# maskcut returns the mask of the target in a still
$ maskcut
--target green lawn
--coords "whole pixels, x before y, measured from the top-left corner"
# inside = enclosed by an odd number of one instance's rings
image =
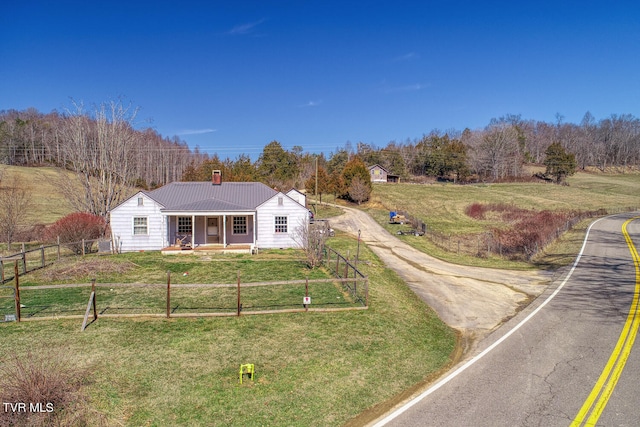
[[[450,362],[455,347],[456,335],[391,272],[383,268],[381,262],[366,247],[361,246],[361,265],[370,278],[370,309],[352,312],[279,314],[218,318],[181,319],[124,319],[102,318],[80,333],[81,320],[58,320],[0,324],[0,360],[13,353],[63,351],[71,365],[90,369],[84,390],[90,407],[106,416],[108,425],[235,425],[239,426],[278,425],[314,426],[341,425],[370,407],[392,397],[437,371]],[[239,269],[243,277],[255,280],[274,280],[327,275],[321,270],[311,272],[295,258],[293,251],[269,251],[256,256],[221,256],[206,260],[196,260],[183,257],[157,257],[147,252],[112,258],[131,267],[119,273],[101,273],[100,280],[108,281],[129,278],[132,283],[166,279],[166,269],[176,273],[177,282],[204,283],[226,283],[234,281]],[[238,370],[241,363],[255,363],[255,380],[238,383]],[[329,241],[342,252],[355,253],[357,241],[338,236]],[[46,280],[44,271],[24,277],[25,289]],[[91,275],[79,272],[69,278],[84,283]]]

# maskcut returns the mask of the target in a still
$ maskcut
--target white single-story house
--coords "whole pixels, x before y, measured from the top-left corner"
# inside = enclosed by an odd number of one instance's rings
[[[295,189],[285,194],[258,182],[222,182],[218,171],[214,171],[212,182],[173,182],[152,191],[140,191],[110,211],[110,222],[112,237],[119,251],[158,250],[186,242],[192,248],[209,246],[228,247],[232,245],[242,245],[254,248],[287,248],[300,246],[300,227],[308,226],[309,216],[304,195]]]

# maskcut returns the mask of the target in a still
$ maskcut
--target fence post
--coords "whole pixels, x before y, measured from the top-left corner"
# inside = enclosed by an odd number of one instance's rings
[[[92,306],[93,306],[93,323],[98,319],[96,304],[96,298],[95,285],[96,279],[93,277],[91,285],[91,292],[90,296],[85,313],[83,322],[81,327],[81,331],[85,330],[87,326],[89,313]]]
[[[94,277],[92,280],[92,295],[93,295],[92,299],[93,305],[93,309],[94,321],[96,321],[98,317],[97,311],[96,296],[96,280]]]
[[[26,252],[24,249],[24,242],[23,245],[23,250],[21,254],[22,256],[22,261],[23,265],[22,270],[23,270],[23,274],[26,274],[27,272],[26,256]]]
[[[16,318],[17,322],[20,322],[21,316],[21,311],[19,287],[19,279],[18,264],[18,260],[14,261],[14,265],[15,293],[15,307],[17,319]]]
[[[60,253],[60,238],[61,237],[57,236],[57,260],[60,261],[61,254]]]
[[[368,290],[368,278],[369,277],[365,278],[365,307],[368,307],[369,303],[368,302],[369,295]]]
[[[353,294],[354,292],[354,298],[357,298],[357,281],[358,283],[357,277],[358,271],[356,267],[354,265],[354,289]]]
[[[82,256],[85,256],[85,239],[82,239],[81,243],[82,245]]]
[[[166,300],[167,298],[166,311],[166,317],[169,318],[170,318],[170,281],[171,283],[170,275],[170,271],[167,271],[167,295]]]
[[[5,280],[4,265],[4,263],[1,257],[0,258],[0,265],[1,283],[3,284]]]
[[[309,280],[307,275],[305,282],[305,301],[307,297],[308,299],[308,280]],[[304,303],[305,311],[308,311],[308,305]]]
[[[44,268],[45,266],[45,258],[44,245],[41,245],[41,267]]]
[[[241,303],[240,284],[240,272],[238,269],[237,274],[237,316],[240,316],[242,307]]]

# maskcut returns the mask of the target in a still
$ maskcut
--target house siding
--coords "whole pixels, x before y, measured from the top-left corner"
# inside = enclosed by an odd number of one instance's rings
[[[292,189],[285,194],[298,203],[302,206],[306,206],[306,195],[300,192],[295,189]]]
[[[306,208],[282,193],[279,193],[260,206],[257,211],[257,221],[258,225],[257,234],[257,246],[260,248],[296,248],[300,245],[296,240],[296,233],[299,233],[299,227],[308,223],[309,215]],[[287,217],[287,233],[275,233],[275,216],[282,216]],[[279,197],[282,197],[282,205],[279,204]]]
[[[372,182],[387,182],[387,173],[384,169],[377,165],[373,165],[375,166],[370,167],[370,171],[371,179]]]
[[[166,223],[164,217],[160,212],[161,206],[143,193],[138,193],[112,210],[110,214],[110,225],[113,239],[119,246],[119,250],[123,252],[145,250],[158,250],[166,246]],[[147,235],[133,235],[133,217],[147,217]],[[142,198],[142,205],[138,205],[138,198]]]
[[[226,219],[226,232],[227,244],[253,244],[254,225],[254,221],[253,216],[249,215],[228,215]],[[247,231],[246,234],[233,234],[233,217],[246,217],[246,227]]]

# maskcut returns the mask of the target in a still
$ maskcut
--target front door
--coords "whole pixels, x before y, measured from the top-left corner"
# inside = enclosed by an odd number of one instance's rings
[[[207,244],[219,243],[219,236],[218,217],[212,218],[207,218]]]

